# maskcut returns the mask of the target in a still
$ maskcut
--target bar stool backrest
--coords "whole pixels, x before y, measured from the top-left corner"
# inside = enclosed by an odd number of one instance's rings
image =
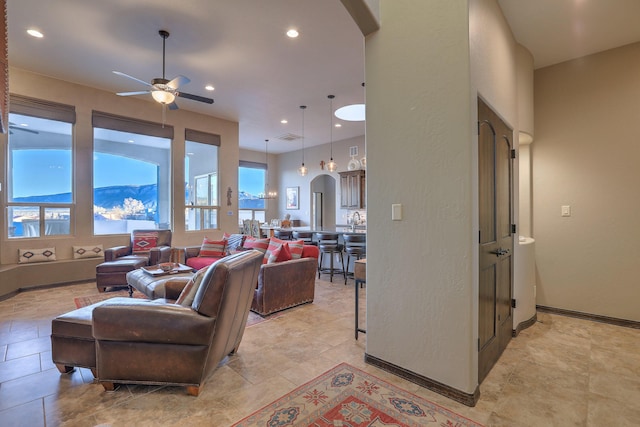
[[[313,235],[314,233],[310,231],[293,231],[293,239],[296,240],[303,240],[304,244],[313,244]]]

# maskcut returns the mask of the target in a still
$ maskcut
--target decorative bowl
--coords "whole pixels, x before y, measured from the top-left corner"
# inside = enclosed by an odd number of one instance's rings
[[[173,269],[173,263],[160,263],[158,266],[162,271],[167,272]]]

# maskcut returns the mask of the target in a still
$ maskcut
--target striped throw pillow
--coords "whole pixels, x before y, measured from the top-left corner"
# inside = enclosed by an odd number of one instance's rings
[[[247,237],[243,245],[244,248],[249,248],[258,250],[262,252],[262,253],[266,253],[269,246],[270,239],[268,238],[263,239],[259,239],[251,237]]]
[[[226,240],[219,240],[221,241],[212,240],[206,237],[204,237],[199,254],[200,257],[225,257],[225,252]]]

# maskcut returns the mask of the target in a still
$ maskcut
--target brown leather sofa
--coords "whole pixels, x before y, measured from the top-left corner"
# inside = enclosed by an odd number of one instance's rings
[[[315,290],[315,277],[318,267],[318,247],[311,245],[305,245],[303,249],[302,258],[271,264],[263,264],[260,269],[257,286],[251,307],[251,311],[264,316],[292,307],[314,301]]]
[[[316,245],[304,245],[303,249],[302,258],[294,260],[262,265],[258,278],[256,289],[251,307],[251,311],[255,312],[263,317],[298,305],[313,302],[315,293],[315,275],[318,269],[318,258],[319,252]],[[189,246],[178,249],[180,253],[180,262],[190,265],[188,260],[199,256],[200,246]],[[242,246],[234,247],[230,251],[242,250]],[[212,263],[218,258],[204,258]]]
[[[261,252],[252,250],[229,256],[212,265],[205,273],[191,306],[186,307],[160,300],[154,301],[120,298],[105,302],[93,309],[93,335],[96,341],[96,359],[98,380],[106,390],[114,390],[116,384],[158,384],[186,386],[189,394],[198,395],[202,384],[224,357],[237,351],[242,338],[263,256]]]

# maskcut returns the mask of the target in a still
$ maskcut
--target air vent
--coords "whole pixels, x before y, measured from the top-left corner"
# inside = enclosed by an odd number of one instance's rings
[[[276,139],[278,139],[286,141],[294,141],[302,138],[301,136],[294,134],[290,133],[286,133],[276,137]]]
[[[350,147],[349,148],[350,156],[353,157],[357,156],[358,154],[358,146],[352,146]]]

